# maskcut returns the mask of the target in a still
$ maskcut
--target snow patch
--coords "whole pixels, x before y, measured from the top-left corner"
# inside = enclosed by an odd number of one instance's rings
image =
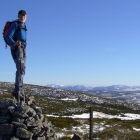
[[[77,101],[78,98],[73,99],[67,98],[63,98],[59,100],[61,100],[68,101],[66,100],[73,101]]]
[[[140,131],[140,129],[134,128],[133,129],[133,130],[138,131]]]
[[[138,114],[125,113],[123,117],[122,116],[114,115],[116,116],[105,114],[105,113],[93,111],[93,118],[104,118],[111,119],[115,118],[123,120],[133,120],[140,119],[140,115]],[[75,118],[81,118],[85,119],[90,117],[90,114],[88,113],[84,113],[80,115],[66,116],[62,116],[65,117],[69,117],[74,119]],[[58,117],[60,116],[51,115],[47,115],[45,116],[52,117]]]
[[[64,133],[56,133],[57,138],[61,138],[65,136]]]

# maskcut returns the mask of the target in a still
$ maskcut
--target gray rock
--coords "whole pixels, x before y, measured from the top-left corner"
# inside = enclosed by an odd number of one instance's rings
[[[17,137],[14,136],[10,139],[13,140],[21,140]]]
[[[0,124],[5,123],[9,122],[8,121],[6,117],[5,116],[1,116],[0,119]]]
[[[52,123],[49,121],[47,126],[50,127],[52,127]]]
[[[48,127],[48,121],[46,119],[43,123],[43,127]]]
[[[45,121],[44,115],[43,114],[39,114],[41,115],[38,115],[40,120],[43,122]]]
[[[33,103],[29,106],[34,109],[36,108],[36,107],[34,103]]]
[[[51,138],[47,138],[47,140],[55,140],[52,136]]]
[[[26,125],[20,122],[13,122],[11,123],[15,126],[14,127],[18,128],[16,127],[20,127],[26,129],[27,129]]]
[[[26,105],[22,105],[24,106],[20,106],[18,107],[17,105],[16,110],[17,111],[27,113],[29,111],[30,107]]]
[[[41,128],[39,127],[34,127],[29,129],[33,134],[33,136],[37,136],[37,135],[41,130]]]
[[[13,116],[23,118],[28,118],[29,117],[26,113],[19,111],[15,111],[13,114]]]
[[[37,127],[37,126],[41,127],[42,126],[42,122],[39,120],[34,119],[33,117],[30,117],[26,119],[27,127]]]
[[[10,98],[6,98],[6,101],[10,104],[7,106],[12,106],[16,107],[16,103],[15,100],[14,100]]]
[[[38,138],[39,137],[41,137],[45,134],[45,130],[43,129],[41,129],[41,131],[37,133]]]
[[[9,106],[8,109],[9,110],[11,114],[13,114],[15,110],[15,107],[13,106]]]
[[[49,122],[45,119],[43,113],[42,115],[42,110],[40,107],[36,107],[34,97],[32,97],[28,100],[27,99],[26,104],[22,102],[21,101],[20,106],[12,99],[6,99],[6,101],[4,102],[0,102],[0,140],[42,140],[57,140],[57,138],[53,129],[51,122]]]
[[[12,117],[11,122],[21,122],[21,119],[17,117]]]
[[[54,135],[54,130],[51,128],[50,127],[46,133],[47,137],[53,137]]]
[[[32,133],[27,130],[23,128],[19,127],[20,128],[17,128],[16,136],[20,138],[32,138],[33,134],[34,133]]]
[[[36,114],[35,110],[32,108],[30,108],[27,114],[29,117],[34,117]]]
[[[27,105],[29,105],[30,107],[30,105],[35,103],[35,101],[34,96],[30,96],[32,97],[29,97],[29,101],[27,101]]]
[[[1,135],[6,134],[13,134],[14,132],[14,126],[11,124],[1,124],[0,127],[0,133]]]
[[[72,138],[72,140],[85,140],[82,138],[83,137],[75,133]]]
[[[40,107],[36,107],[35,110],[37,114],[37,115],[41,115],[42,113],[42,109]]]
[[[0,108],[3,108],[1,109],[8,107],[9,105],[9,104],[6,100],[5,102],[1,102],[0,104]]]
[[[57,140],[57,137],[55,133],[54,136],[54,140]]]
[[[15,117],[26,118],[30,117],[27,115],[27,111],[28,112],[30,107],[26,105],[24,106],[16,107],[14,112],[13,113],[14,118]]]
[[[46,140],[45,136],[41,137],[38,137],[34,139],[36,140]]]

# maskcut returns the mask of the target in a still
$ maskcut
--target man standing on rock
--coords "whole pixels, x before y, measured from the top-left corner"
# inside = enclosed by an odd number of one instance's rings
[[[27,31],[26,27],[25,22],[27,18],[27,15],[25,10],[20,10],[18,13],[18,19],[13,22],[10,27],[6,36],[6,39],[9,44],[10,44],[11,48],[11,53],[14,61],[16,65],[16,73],[15,84],[15,88],[13,92],[11,93],[18,101],[18,95],[20,96],[20,100],[23,100],[24,91],[23,86],[23,79],[25,74],[26,62],[26,31]]]

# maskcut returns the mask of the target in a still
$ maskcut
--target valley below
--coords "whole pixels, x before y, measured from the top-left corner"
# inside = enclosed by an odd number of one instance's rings
[[[96,90],[79,90],[79,92],[80,92],[93,95],[99,96],[107,98],[112,99],[123,101],[130,103],[136,104],[140,106],[140,91],[112,91]]]

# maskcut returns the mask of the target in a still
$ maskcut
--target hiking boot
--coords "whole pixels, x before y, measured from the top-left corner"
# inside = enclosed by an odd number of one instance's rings
[[[18,99],[18,91],[15,90],[10,94],[16,98],[17,101]]]
[[[21,89],[21,93],[20,91],[22,98],[23,96],[23,101],[25,96],[25,101],[29,101],[30,100],[28,96],[26,95],[25,94],[24,89]]]
[[[12,97],[13,95],[18,102],[18,92],[20,91],[15,90],[11,93]],[[24,99],[24,98],[20,93],[20,101],[23,101]]]

